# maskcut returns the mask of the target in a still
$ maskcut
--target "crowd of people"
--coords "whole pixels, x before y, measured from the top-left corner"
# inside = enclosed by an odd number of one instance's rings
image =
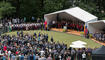
[[[14,18],[10,17],[11,18],[3,18],[1,19],[2,23],[10,25],[13,24],[20,24],[25,22],[25,19],[24,18],[20,18],[18,17]]]
[[[58,22],[53,22],[52,20],[52,27],[57,28],[64,28],[62,27],[66,26],[68,30],[69,29],[80,31],[83,31],[84,29],[84,23],[78,22],[79,23],[75,22],[64,21]]]
[[[38,32],[40,33],[36,34],[38,33],[34,33],[33,35],[26,33],[25,35],[25,33],[21,31],[22,32],[17,32],[17,36],[13,35],[12,36],[10,35],[4,35],[0,36],[0,60],[3,60],[1,59],[6,60],[7,58],[7,60],[11,59],[9,60],[77,60],[75,59],[80,60],[90,60],[91,54],[92,50],[91,48],[87,48],[77,49],[79,50],[69,47],[71,48],[67,48],[67,45],[63,43],[55,42],[54,41],[53,37],[50,38],[50,41],[48,41],[49,37],[48,34]]]
[[[43,21],[43,19],[39,18],[36,19],[33,15],[32,17],[6,17],[1,19],[2,23],[15,24],[19,24],[26,23],[29,19],[30,22],[34,22],[39,23]]]
[[[5,18],[1,19],[2,25],[3,26],[0,26],[2,29],[4,26],[4,31],[5,29],[7,33],[8,31],[21,30],[31,30],[44,29],[44,23],[42,22],[43,20],[39,18],[37,19],[35,19],[35,17],[30,18],[30,21],[37,22],[35,23],[28,23],[25,21],[29,19],[25,17],[24,18],[20,18],[18,17],[14,18],[10,17],[11,18]]]
[[[44,27],[45,23],[44,25],[44,22],[42,22],[42,19],[38,18],[36,21],[38,22],[34,23],[26,23],[27,18],[26,17],[22,18],[17,18],[19,17],[15,18],[5,18],[3,21],[6,23],[2,26],[6,26],[8,30],[11,26],[12,31],[13,30],[33,30],[41,28],[39,27]],[[45,29],[56,28],[64,28],[65,25],[67,28],[68,29],[70,29],[78,31],[83,31],[84,29],[84,24],[85,23],[81,22],[77,21],[79,22],[75,21],[77,22],[71,21],[67,21],[64,20],[60,21],[53,21],[51,22],[46,24],[47,26],[46,25],[47,28]],[[33,17],[29,20],[35,21],[35,17]]]
[[[32,30],[43,29],[44,28],[44,24],[42,23],[30,23],[32,24],[28,23],[26,24],[12,24],[11,26],[11,30]]]
[[[105,34],[103,33],[99,33],[97,32],[93,34],[93,37],[97,40],[101,42],[105,42]]]

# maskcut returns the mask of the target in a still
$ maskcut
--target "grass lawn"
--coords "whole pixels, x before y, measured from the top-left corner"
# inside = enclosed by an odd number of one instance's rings
[[[33,34],[35,33],[33,32],[39,33],[39,32],[43,33],[47,33],[49,36],[49,42],[52,35],[53,37],[55,42],[59,41],[60,43],[64,42],[63,43],[67,44],[68,48],[70,44],[74,41],[80,40],[86,42],[87,43],[86,47],[95,48],[96,47],[100,47],[101,45],[89,39],[87,39],[83,37],[78,36],[65,33],[61,32],[63,33],[60,32],[48,31],[35,30],[32,30],[28,31],[24,31],[24,33]],[[17,34],[15,30],[14,32],[5,33],[5,34],[16,35]]]

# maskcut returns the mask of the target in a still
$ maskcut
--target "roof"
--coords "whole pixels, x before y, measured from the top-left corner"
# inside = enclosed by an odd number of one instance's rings
[[[92,24],[101,23],[105,23],[105,20],[99,20],[97,21],[91,22],[88,24]]]
[[[105,54],[105,46],[103,46],[97,49],[92,51],[92,54]]]
[[[104,30],[105,28],[105,20],[101,20],[97,21],[91,22],[88,24],[91,25],[95,28],[97,29],[95,30]]]
[[[100,33],[104,33],[105,31],[105,20],[100,20],[91,22],[88,23],[89,29],[89,31],[92,33],[97,33],[95,32]]]
[[[95,16],[82,9],[78,7],[73,7],[75,8],[71,8],[64,10],[53,12],[54,13],[45,14],[45,16],[49,16],[55,14],[61,13],[64,12],[69,14],[80,20],[85,21],[83,22],[87,22],[91,20],[95,20],[99,19]]]

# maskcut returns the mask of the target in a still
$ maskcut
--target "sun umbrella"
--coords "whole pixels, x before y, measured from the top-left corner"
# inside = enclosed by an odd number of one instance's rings
[[[87,46],[81,45],[76,44],[78,45],[76,45],[75,43],[74,45],[70,45],[70,47],[75,48],[85,48]]]
[[[79,40],[77,41],[72,42],[72,44],[77,44],[82,45],[86,45],[87,43]]]

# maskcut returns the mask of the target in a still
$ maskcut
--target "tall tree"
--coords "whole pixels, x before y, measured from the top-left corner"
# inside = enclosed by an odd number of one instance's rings
[[[60,10],[63,8],[63,3],[65,3],[65,0],[44,0],[44,12],[47,13],[48,13]]]
[[[15,11],[15,7],[13,7],[10,3],[3,1],[4,2],[0,2],[0,16],[1,18],[5,16],[8,16],[17,11]]]
[[[16,14],[15,15],[24,17],[25,16],[30,17],[28,16],[42,17],[44,14],[49,13],[60,10],[66,9],[71,7],[78,6],[83,9],[97,16],[102,19],[104,17],[105,13],[104,14],[105,8],[105,3],[104,5],[105,0],[3,0],[1,1],[6,1],[11,3],[12,5],[12,6],[16,7]]]

